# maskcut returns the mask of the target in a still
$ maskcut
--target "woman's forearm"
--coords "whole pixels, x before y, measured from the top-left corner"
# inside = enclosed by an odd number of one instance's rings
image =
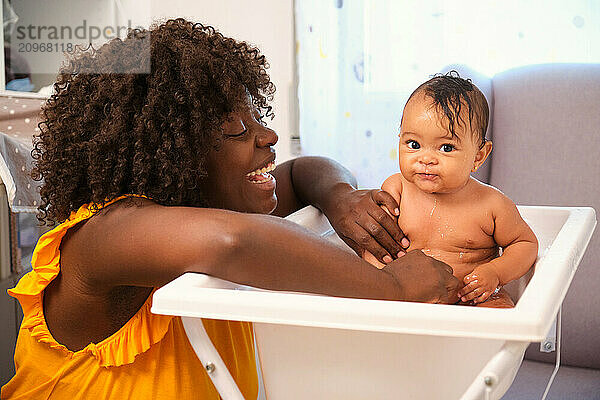
[[[186,272],[199,272],[242,284],[268,289],[307,292],[346,297],[435,302],[455,301],[458,283],[448,266],[418,252],[412,252],[379,270],[353,254],[323,239],[292,222],[273,216],[240,213],[223,210],[182,207],[165,207],[145,200],[139,207],[111,207],[110,211],[93,217],[76,231],[61,249],[61,254],[72,267],[70,271],[84,287],[109,289],[119,286],[136,286],[159,287]]]
[[[286,216],[304,206],[312,205],[324,211],[335,202],[337,190],[353,190],[357,185],[356,180],[352,174],[340,164],[328,158],[307,156],[290,160],[278,166],[273,173],[277,180],[277,189],[278,205],[272,215]]]
[[[147,202],[143,207],[118,207],[108,213],[95,216],[69,240],[69,246],[75,246],[77,263],[86,268],[81,275],[91,287],[111,287],[127,285],[158,287],[187,272],[199,272],[242,284],[268,289],[312,292],[340,296],[388,299],[399,299],[398,286],[388,274],[381,272],[356,256],[322,239],[296,224],[278,217],[221,210],[181,207],[166,207]]]
[[[304,157],[295,160],[292,171],[292,177],[295,189],[298,196],[305,204],[311,204],[325,212],[334,203],[337,196],[335,192],[353,190],[357,188],[357,182],[355,177],[345,168],[340,164],[333,160],[322,157]]]
[[[387,273],[379,270],[354,255],[292,223],[274,216],[242,216],[235,230],[231,233],[230,248],[219,265],[212,266],[209,271],[202,271],[226,280],[267,289],[309,292],[346,297],[380,299],[402,299],[401,289],[396,281]]]

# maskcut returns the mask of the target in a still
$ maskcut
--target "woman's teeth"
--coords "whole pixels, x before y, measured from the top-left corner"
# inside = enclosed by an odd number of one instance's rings
[[[273,179],[272,175],[268,173],[275,169],[275,164],[272,162],[265,167],[257,169],[247,174],[246,177],[253,183],[259,184],[260,183],[265,183]]]

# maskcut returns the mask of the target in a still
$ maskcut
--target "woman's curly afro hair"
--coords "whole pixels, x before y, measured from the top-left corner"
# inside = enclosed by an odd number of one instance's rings
[[[87,202],[102,205],[120,195],[127,194],[145,195],[162,205],[206,206],[204,180],[206,176],[206,156],[218,147],[220,127],[232,111],[245,102],[250,94],[253,104],[262,116],[274,117],[268,102],[272,100],[275,88],[266,71],[268,64],[257,48],[224,36],[211,27],[179,19],[152,26],[149,30],[131,30],[125,40],[114,39],[98,49],[77,49],[61,69],[52,95],[42,108],[39,136],[34,137],[32,178],[43,181],[39,219],[49,225],[64,221],[71,213]],[[127,73],[139,70],[142,65],[149,65],[149,73]]]

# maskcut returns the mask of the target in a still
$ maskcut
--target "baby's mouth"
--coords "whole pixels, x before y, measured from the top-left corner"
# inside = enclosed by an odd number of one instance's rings
[[[437,178],[438,176],[437,174],[425,173],[417,173],[418,176],[423,179],[428,180],[433,180]]]
[[[269,173],[275,169],[275,162],[269,162],[265,167],[257,169],[245,175],[247,180],[248,179],[251,183],[256,184],[266,183],[270,181],[275,178]]]

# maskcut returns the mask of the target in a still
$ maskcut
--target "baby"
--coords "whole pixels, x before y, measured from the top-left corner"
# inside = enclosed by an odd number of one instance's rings
[[[452,267],[456,277],[464,282],[465,286],[459,293],[461,302],[488,307],[514,307],[514,303],[502,286],[524,275],[536,261],[538,245],[535,235],[520,215],[514,203],[496,188],[480,182],[469,175],[482,165],[492,150],[492,142],[485,140],[489,111],[486,99],[476,86],[454,73],[435,77],[419,86],[411,95],[404,109],[400,128],[399,157],[400,172],[391,176],[383,182],[382,189],[392,195],[400,205],[399,210],[391,210],[398,218],[398,224],[410,241],[407,251],[418,249]],[[383,267],[368,251],[363,257],[372,264]]]

